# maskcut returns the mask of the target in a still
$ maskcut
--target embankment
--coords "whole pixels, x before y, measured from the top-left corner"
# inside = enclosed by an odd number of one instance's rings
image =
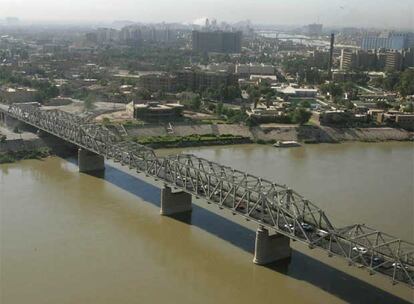
[[[204,125],[175,125],[172,129],[165,126],[156,125],[138,126],[127,128],[127,133],[134,138],[163,137],[185,137],[193,135],[202,135],[206,136],[211,135],[220,136],[228,134],[245,138],[250,139],[250,142],[300,141],[306,143],[336,143],[348,141],[378,142],[383,141],[409,141],[413,139],[414,133],[402,129],[390,128],[337,128],[321,126],[313,126],[309,125],[305,126],[291,125],[270,124],[251,127],[237,124],[223,124],[211,125],[208,124]]]

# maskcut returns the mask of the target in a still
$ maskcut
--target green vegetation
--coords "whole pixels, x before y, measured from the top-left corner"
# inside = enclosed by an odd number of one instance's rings
[[[409,95],[414,95],[414,70],[410,69],[411,70],[407,70],[400,74],[399,82],[397,84],[396,88],[400,94],[404,97],[408,96]]]
[[[205,98],[213,100],[217,100],[232,101],[238,98],[241,98],[241,91],[239,87],[237,86],[225,86],[223,85],[218,88],[209,88],[205,90],[202,94]]]
[[[225,106],[222,102],[218,102],[215,107],[214,112],[219,116],[223,117],[224,120],[225,118],[225,122],[230,124],[237,123],[242,123],[247,121],[248,117],[247,113],[246,115],[246,110],[243,106],[239,109],[235,109]]]
[[[95,108],[95,104],[94,104],[96,100],[96,98],[92,95],[90,93],[84,101],[84,110],[87,111],[93,110]]]
[[[154,148],[165,148],[182,147],[191,146],[214,145],[221,145],[239,143],[243,143],[250,142],[250,139],[241,136],[229,134],[216,135],[214,134],[193,134],[195,135],[181,136],[175,136],[169,135],[163,136],[143,137],[139,137],[133,138],[133,141],[143,145],[147,145]]]
[[[399,73],[391,73],[387,74],[385,78],[378,78],[374,81],[374,85],[388,91],[397,91],[404,97],[414,94],[414,69],[409,69]]]
[[[47,157],[51,155],[51,153],[50,149],[46,148],[38,148],[40,149],[30,150],[26,150],[14,152],[15,151],[0,152],[0,164],[11,163],[21,160],[30,159],[41,159]]]
[[[15,85],[27,87],[36,89],[37,91],[35,98],[36,102],[45,102],[43,101],[59,96],[59,89],[55,86],[49,81],[43,81],[32,79],[30,79],[19,74],[17,74],[6,68],[0,67],[0,85]]]
[[[192,97],[190,106],[192,110],[198,111],[199,110],[200,110],[202,104],[201,99],[199,95],[194,95],[196,96]]]
[[[302,125],[308,122],[312,115],[312,113],[303,108],[298,108],[294,110],[294,111],[291,115],[291,119],[293,123],[297,123]]]
[[[111,120],[107,117],[104,117],[102,120],[102,124],[106,126],[110,125],[111,124]]]
[[[320,87],[320,91],[324,94],[325,94],[329,93],[330,96],[334,102],[338,100],[342,95],[344,93],[344,89],[343,88],[340,84],[332,82],[330,83],[321,85]]]

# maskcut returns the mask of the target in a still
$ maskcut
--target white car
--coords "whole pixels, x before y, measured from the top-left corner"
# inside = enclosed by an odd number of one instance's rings
[[[294,231],[295,229],[294,230],[294,225],[292,224],[285,224],[284,227],[285,228],[289,231]]]
[[[330,233],[326,231],[321,229],[318,229],[316,233],[318,236],[323,237],[327,237],[329,234]]]
[[[408,266],[403,265],[400,263],[395,263],[395,261],[392,265],[392,266],[397,268],[398,269],[402,269],[404,267],[406,269],[408,269]]]
[[[364,247],[360,246],[356,246],[352,248],[352,250],[361,254],[365,254],[369,251]]]

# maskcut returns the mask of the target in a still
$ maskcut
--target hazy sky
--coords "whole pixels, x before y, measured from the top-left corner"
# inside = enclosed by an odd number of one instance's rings
[[[319,21],[327,25],[348,26],[352,25],[361,26],[394,27],[414,28],[414,0],[0,0],[0,18],[15,16],[25,20],[72,21],[110,21],[119,19],[146,22],[157,22],[161,21],[174,22],[191,22],[202,17],[216,18],[220,21],[224,20],[230,22],[249,19],[255,23],[272,24],[304,24]]]

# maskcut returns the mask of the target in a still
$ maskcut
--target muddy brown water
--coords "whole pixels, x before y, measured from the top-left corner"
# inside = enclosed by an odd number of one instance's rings
[[[108,165],[104,178],[78,173],[75,160],[53,157],[42,161],[33,160],[0,166],[0,303],[8,304],[33,303],[281,303],[408,303],[413,300],[413,290],[401,285],[392,286],[388,279],[377,275],[371,277],[363,270],[351,267],[339,258],[328,258],[325,253],[315,250],[311,251],[297,242],[291,244],[294,250],[291,261],[267,267],[255,266],[252,262],[254,230],[228,215],[222,217],[214,207],[208,207],[201,201],[196,201],[192,214],[178,218],[160,217],[159,212],[159,189],[114,165]],[[228,165],[290,186],[325,210],[337,226],[359,222],[383,230],[409,241],[414,241],[414,145],[410,143],[383,143],[375,144],[351,143],[336,145],[313,145],[292,149],[278,149],[267,146],[249,145],[163,150],[159,154],[186,152]]]

